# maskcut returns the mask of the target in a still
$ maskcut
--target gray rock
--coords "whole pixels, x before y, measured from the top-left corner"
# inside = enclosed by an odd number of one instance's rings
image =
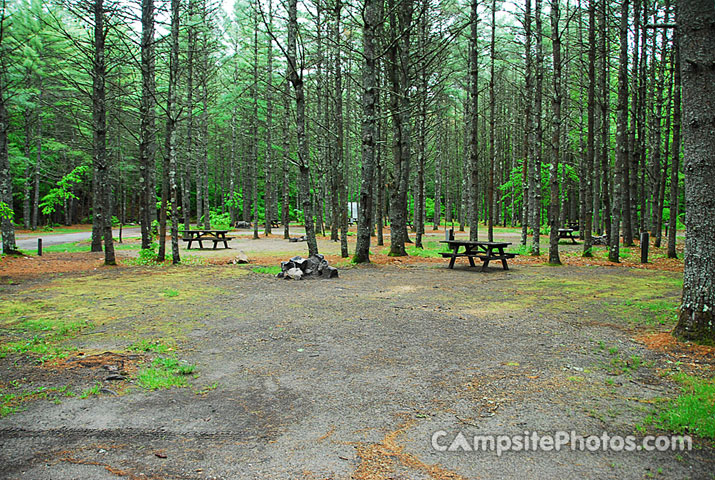
[[[241,229],[245,229],[252,228],[252,223],[243,221],[237,221],[235,225],[235,228]]]
[[[241,251],[236,257],[234,260],[234,264],[245,264],[249,263],[249,259],[245,253]]]
[[[294,279],[295,280],[299,280],[301,279],[303,275],[303,271],[301,269],[297,268],[292,268],[285,272],[286,278]]]
[[[327,279],[336,278],[339,276],[338,273],[338,269],[334,267],[330,266],[328,266],[324,269],[322,277]]]

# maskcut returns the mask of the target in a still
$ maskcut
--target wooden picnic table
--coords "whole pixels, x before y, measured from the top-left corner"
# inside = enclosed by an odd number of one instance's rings
[[[213,241],[213,249],[216,249],[218,243],[222,242],[225,248],[229,249],[228,242],[234,238],[225,236],[230,230],[204,229],[195,229],[193,230],[184,230],[182,240],[188,242],[187,249],[191,249],[192,243],[196,242],[199,244],[199,248],[203,249],[203,241]]]
[[[500,260],[504,270],[508,270],[507,259],[514,258],[517,254],[504,251],[512,242],[498,242],[478,241],[456,240],[444,240],[439,243],[447,243],[452,252],[442,252],[441,255],[446,258],[450,258],[448,268],[453,269],[456,257],[467,257],[471,267],[475,267],[474,258],[480,259],[483,263],[480,271],[485,271],[491,260]]]
[[[573,244],[577,244],[576,239],[573,234],[575,230],[572,228],[562,228],[558,229],[559,238],[570,238]]]

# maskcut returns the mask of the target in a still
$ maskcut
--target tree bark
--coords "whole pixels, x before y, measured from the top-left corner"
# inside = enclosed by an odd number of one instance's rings
[[[93,109],[92,115],[93,123],[93,159],[96,182],[96,190],[94,207],[93,242],[93,251],[95,251],[94,228],[97,228],[97,232],[104,239],[105,265],[116,265],[114,252],[111,217],[112,193],[112,188],[109,171],[110,167],[106,141],[107,130],[106,117],[106,74],[105,41],[106,37],[105,22],[105,13],[103,0],[96,0],[93,5],[94,23],[94,42],[93,87],[92,91]],[[101,252],[101,243],[99,247]]]
[[[528,227],[531,209],[534,207],[531,192],[531,184],[529,172],[532,167],[532,154],[533,150],[532,143],[533,139],[532,132],[533,121],[532,116],[533,94],[532,49],[531,40],[532,42],[531,24],[532,20],[531,13],[531,6],[532,0],[525,0],[525,11],[523,24],[525,37],[525,79],[524,98],[525,102],[524,109],[524,138],[522,176],[522,216],[521,221],[522,225],[521,244],[526,246],[528,239]]]
[[[251,154],[251,174],[252,194],[252,206],[253,239],[259,239],[258,229],[259,217],[258,212],[259,208],[258,201],[258,174],[259,152],[258,117],[259,113],[258,100],[258,68],[259,64],[258,45],[258,5],[256,1],[255,8],[254,19],[253,70],[253,81],[251,91],[253,102],[253,114],[251,118],[251,135],[252,139]]]
[[[6,207],[12,210],[13,206],[12,193],[12,183],[8,148],[9,116],[6,103],[7,94],[5,81],[7,68],[5,58],[0,58],[0,203],[4,203]],[[15,229],[12,217],[7,219],[6,215],[0,215],[0,232],[2,235],[2,252],[6,254],[16,252],[17,248],[15,238]],[[4,27],[4,23],[6,19],[5,13],[5,9],[3,8],[0,19],[0,32]],[[0,35],[0,46],[3,39]]]
[[[543,60],[542,21],[541,17],[542,11],[541,0],[536,0],[535,4],[536,50],[536,80],[534,96],[535,100],[534,113],[535,120],[534,125],[533,160],[530,166],[531,170],[530,189],[533,201],[533,209],[530,201],[530,209],[532,217],[532,255],[539,256],[540,252],[541,202],[541,172],[543,133],[542,122],[543,74]]]
[[[489,176],[487,198],[487,212],[488,241],[494,241],[493,227],[495,214],[494,213],[494,174],[496,159],[496,139],[495,135],[496,123],[495,113],[496,105],[495,82],[496,29],[496,0],[492,0],[491,11],[491,23],[490,62],[489,101],[490,114],[489,137]]]
[[[275,220],[273,208],[274,206],[273,185],[272,181],[273,177],[273,140],[272,136],[273,124],[273,42],[271,36],[268,37],[267,54],[266,93],[266,149],[264,154],[265,162],[265,178],[264,201],[265,224],[264,235],[267,236],[271,234],[271,222]],[[268,27],[271,32],[273,28],[273,17],[272,0],[268,0]]]
[[[408,239],[406,227],[407,213],[407,194],[409,186],[409,171],[411,155],[411,143],[410,120],[411,104],[409,96],[404,94],[410,90],[410,33],[413,9],[413,0],[402,0],[397,8],[393,0],[389,0],[390,34],[390,47],[388,51],[388,73],[390,84],[390,105],[393,127],[393,166],[389,183],[391,236],[390,256],[406,256],[405,243]]]
[[[550,233],[549,252],[549,264],[561,265],[558,248],[559,236],[559,209],[560,205],[559,198],[558,168],[561,152],[561,122],[562,95],[561,76],[562,69],[561,52],[561,41],[559,28],[560,14],[559,0],[551,0],[551,28],[553,59],[553,90],[552,105],[553,115],[552,138],[552,155],[549,173],[550,196],[549,213],[548,217]]]
[[[358,226],[356,252],[353,259],[355,263],[369,262],[370,234],[372,223],[372,206],[377,133],[376,127],[377,82],[376,51],[376,43],[377,31],[381,14],[381,0],[365,0],[363,18],[363,54],[365,61],[362,78],[363,84],[362,104],[363,108],[362,125],[362,158],[360,201],[358,213]],[[378,233],[381,237],[381,219],[378,219]],[[378,192],[382,188],[378,182]],[[378,203],[382,200],[378,194]],[[378,212],[382,212],[379,205]]]
[[[36,230],[38,225],[39,217],[40,189],[40,171],[42,163],[43,147],[43,143],[42,139],[43,131],[42,106],[43,98],[43,90],[42,81],[40,80],[38,100],[37,125],[36,128],[36,157],[33,174],[33,190],[32,213],[31,229]]]
[[[156,104],[155,61],[154,44],[154,0],[142,0],[142,27],[141,50],[142,95],[140,106],[139,180],[140,186],[140,199],[141,249],[149,249],[152,243],[151,226],[151,209],[156,209],[155,193],[150,190],[152,183],[148,178],[154,174],[155,166],[156,142],[155,108]]]
[[[715,111],[715,4],[710,0],[683,0],[678,3],[677,20],[679,31],[683,104],[683,133],[686,213],[686,231],[683,290],[682,301],[674,334],[680,338],[711,343],[715,342],[715,320],[713,314],[715,307],[715,219],[713,212],[715,208],[715,157]]]
[[[310,153],[308,148],[306,131],[304,83],[303,84],[302,68],[298,66],[296,56],[297,30],[298,26],[297,17],[297,0],[289,0],[289,9],[288,42],[287,60],[290,76],[290,81],[294,89],[296,110],[296,130],[298,149],[299,186],[303,211],[307,242],[310,256],[319,254],[314,227],[314,216],[310,186]]]
[[[609,261],[614,262],[619,262],[620,248],[620,230],[622,214],[626,215],[624,206],[628,192],[627,184],[629,180],[625,167],[628,160],[628,28],[629,0],[623,0],[621,6],[622,10],[619,30],[620,48],[618,78],[618,87],[616,113],[616,156],[614,178],[614,194],[611,212],[611,235],[609,245]]]
[[[677,258],[676,246],[677,234],[677,222],[679,211],[679,175],[678,177],[681,151],[681,125],[682,121],[681,108],[681,62],[679,50],[679,44],[678,31],[676,30],[674,36],[674,57],[675,61],[674,68],[674,87],[673,140],[671,174],[670,197],[669,208],[670,212],[668,229],[668,245],[667,252],[668,258]]]
[[[171,200],[171,224],[172,264],[180,263],[178,231],[179,216],[178,211],[178,190],[176,178],[177,174],[177,140],[176,136],[177,124],[177,95],[179,76],[179,14],[180,0],[171,0],[171,43],[167,105],[166,140],[166,155],[168,159],[165,163],[168,167],[168,184]]]
[[[479,77],[478,52],[478,0],[471,0],[470,5],[471,37],[470,42],[470,87],[468,111],[469,127],[469,138],[468,142],[469,154],[469,179],[466,197],[468,199],[469,211],[468,223],[470,228],[469,237],[470,241],[478,241],[479,205],[479,134],[478,125],[479,111],[478,107],[479,91],[478,81]]]

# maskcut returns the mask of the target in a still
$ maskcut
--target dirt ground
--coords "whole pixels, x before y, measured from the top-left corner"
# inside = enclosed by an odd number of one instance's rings
[[[615,478],[713,478],[715,450],[711,441],[695,438],[692,452],[596,452],[563,450],[556,452],[439,452],[432,447],[432,433],[475,435],[574,432],[580,435],[643,435],[663,432],[637,429],[649,412],[680,390],[667,374],[676,368],[699,375],[713,375],[714,349],[679,344],[666,334],[682,284],[677,268],[646,269],[601,266],[598,261],[551,268],[523,257],[506,272],[497,267],[482,273],[461,266],[449,271],[442,259],[396,260],[377,255],[380,264],[361,267],[342,266],[338,280],[287,281],[254,271],[254,267],[224,264],[242,248],[256,264],[276,264],[279,257],[304,252],[280,239],[261,240],[261,251],[245,239],[230,252],[208,253],[214,265],[167,267],[101,267],[101,254],[49,254],[43,257],[4,259],[0,266],[3,325],[1,341],[15,340],[14,322],[50,317],[75,329],[57,344],[69,354],[40,364],[35,356],[10,353],[0,359],[0,387],[5,393],[46,389],[25,398],[16,411],[0,419],[0,478],[55,479],[428,479]],[[158,353],[129,350],[139,342],[159,342],[196,369],[186,387],[151,391],[138,386],[135,372]],[[98,388],[90,395],[61,395],[62,391],[80,392],[94,385]],[[125,380],[107,380],[117,370]],[[664,306],[660,311],[642,307],[653,304]]]

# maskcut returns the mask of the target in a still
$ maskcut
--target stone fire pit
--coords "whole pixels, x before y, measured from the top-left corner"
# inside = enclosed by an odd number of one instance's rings
[[[281,262],[281,272],[276,275],[279,278],[299,280],[305,278],[318,278],[329,279],[338,277],[338,270],[334,267],[330,266],[322,254],[317,254],[306,258],[299,256],[294,257],[287,261]]]

